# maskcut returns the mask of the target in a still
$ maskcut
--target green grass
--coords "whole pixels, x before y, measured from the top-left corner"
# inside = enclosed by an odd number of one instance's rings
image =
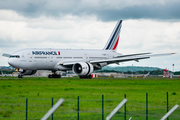
[[[166,112],[166,92],[170,93],[169,94],[169,110],[176,104],[180,104],[180,79],[171,79],[155,78],[149,77],[144,79],[140,78],[98,78],[89,80],[87,79],[72,78],[52,79],[45,78],[27,77],[20,79],[13,77],[0,77],[0,119],[25,119],[26,102],[26,98],[28,98],[28,118],[33,120],[42,118],[45,113],[51,108],[51,101],[53,97],[54,103],[58,101],[59,98],[63,98],[66,100],[63,104],[54,114],[54,120],[58,119],[73,120],[77,120],[77,95],[80,99],[80,119],[93,120],[100,120],[102,117],[102,93],[104,96],[104,113],[105,111],[104,119],[124,98],[125,93],[128,100],[126,105],[127,115],[128,120],[131,116],[133,120],[144,120],[146,117],[146,93],[148,93],[148,106],[149,120],[157,120],[161,118]],[[124,108],[121,108],[118,112],[111,120],[124,120]],[[180,116],[180,109],[178,108],[170,117],[170,119],[179,120]]]

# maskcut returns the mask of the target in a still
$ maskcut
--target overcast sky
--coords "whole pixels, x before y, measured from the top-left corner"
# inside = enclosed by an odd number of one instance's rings
[[[125,62],[119,66],[131,66],[132,64],[135,66],[150,66],[170,69],[171,70],[173,69],[172,64],[175,64],[174,71],[180,71],[180,53],[179,55],[180,47],[180,0],[135,0],[73,0],[40,0],[36,1],[30,0],[0,0],[0,66],[8,66],[7,58],[1,56],[4,52],[10,54],[20,49],[27,48],[70,48],[77,49],[81,48],[88,49],[102,49],[105,45],[118,19],[119,20],[123,20],[119,43],[117,52],[124,54],[140,53],[144,52],[161,53],[168,53],[173,52],[178,54],[171,56],[151,58],[146,60],[140,60],[140,62]]]

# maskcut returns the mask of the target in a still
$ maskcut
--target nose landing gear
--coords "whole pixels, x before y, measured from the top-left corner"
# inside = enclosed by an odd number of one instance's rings
[[[22,74],[23,70],[24,69],[18,68],[17,68],[14,70],[18,72],[18,78],[23,78],[23,72]]]

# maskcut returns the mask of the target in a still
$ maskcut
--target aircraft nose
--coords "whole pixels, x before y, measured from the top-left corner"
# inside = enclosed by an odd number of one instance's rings
[[[16,68],[17,65],[16,65],[15,61],[11,58],[8,59],[8,64],[11,66]]]
[[[8,63],[11,67],[12,65],[12,59],[9,58],[8,61]]]

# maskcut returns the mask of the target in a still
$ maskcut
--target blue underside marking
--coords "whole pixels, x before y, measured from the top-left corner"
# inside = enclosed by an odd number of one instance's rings
[[[107,50],[108,50],[114,38],[114,36],[115,36],[118,29],[122,22],[122,20],[121,20],[114,33],[106,49]]]

